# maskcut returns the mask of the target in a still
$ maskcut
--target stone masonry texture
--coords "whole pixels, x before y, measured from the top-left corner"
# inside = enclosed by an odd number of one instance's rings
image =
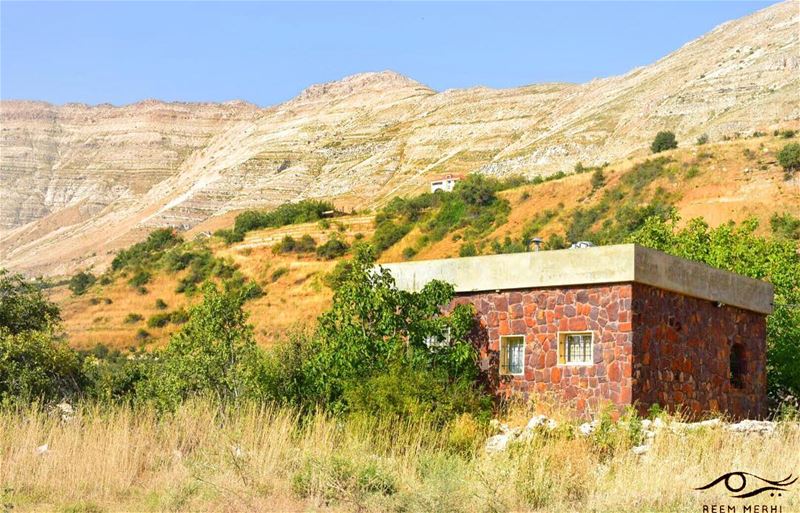
[[[759,417],[765,415],[766,397],[765,341],[766,332],[764,315],[639,284],[624,283],[604,286],[583,286],[491,292],[460,293],[451,304],[474,304],[479,322],[473,337],[480,350],[481,364],[493,389],[501,396],[542,396],[567,404],[583,416],[595,414],[610,403],[618,412],[628,405],[635,405],[642,414],[654,403],[672,410],[679,409],[693,415],[711,411],[725,412],[735,417]],[[558,360],[559,332],[589,331],[594,334],[593,365],[559,365]],[[523,376],[498,376],[500,339],[504,335],[522,335],[525,341],[525,367]],[[745,365],[741,387],[734,387],[729,379],[730,350],[733,343],[742,345]]]
[[[736,418],[758,418],[766,415],[766,317],[761,314],[704,300],[697,299],[639,284],[633,284],[634,353],[633,358],[633,399],[643,406],[656,403],[672,410],[680,409],[697,416],[706,411],[726,412]],[[730,377],[730,355],[734,343],[742,346],[743,366],[741,387],[733,386]]]

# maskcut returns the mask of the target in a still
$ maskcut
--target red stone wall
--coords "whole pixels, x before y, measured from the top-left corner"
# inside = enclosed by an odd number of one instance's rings
[[[632,399],[632,285],[620,284],[605,286],[523,290],[488,293],[460,294],[453,303],[472,303],[476,308],[480,323],[476,337],[481,348],[482,365],[501,394],[507,394],[513,391],[527,395],[533,393],[550,393],[583,413],[595,412],[608,402],[618,405],[630,404]],[[594,365],[558,365],[557,361],[558,331],[594,331]],[[498,377],[499,341],[500,335],[523,335],[525,339],[525,376]]]
[[[718,306],[713,302],[689,297],[640,284],[633,284],[634,357],[633,362],[633,400],[638,402],[643,412],[650,404],[657,403],[670,409],[681,409],[694,415],[707,411],[726,412],[738,418],[758,418],[766,414],[766,321],[764,315],[729,306]],[[733,343],[740,343],[744,348],[745,369],[741,388],[734,387],[730,381],[730,351]]]
[[[519,290],[494,293],[460,294],[452,304],[473,303],[480,321],[474,337],[481,350],[481,363],[493,388],[501,395],[516,393],[549,395],[584,414],[596,413],[607,403],[620,407],[635,403],[643,415],[654,402],[671,410],[680,409],[692,414],[713,411],[727,412],[735,417],[762,417],[766,412],[765,316],[730,306],[718,306],[713,302],[689,297],[640,284],[619,284],[606,286]],[[594,331],[594,365],[559,365],[557,357],[559,331]],[[500,335],[523,335],[526,343],[524,376],[498,376]],[[730,350],[733,343],[742,343],[746,366],[740,389],[730,383]]]

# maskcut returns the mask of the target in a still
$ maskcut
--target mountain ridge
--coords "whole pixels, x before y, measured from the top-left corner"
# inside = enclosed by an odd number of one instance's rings
[[[683,145],[705,132],[714,140],[751,132],[798,126],[800,118],[799,4],[790,1],[772,6],[741,19],[730,21],[653,63],[620,75],[578,84],[550,83],[503,89],[481,87],[438,91],[393,71],[360,73],[337,81],[312,85],[287,102],[263,108],[243,101],[207,103],[143,101],[121,107],[72,104],[61,106],[18,100],[0,102],[0,190],[4,199],[0,212],[0,261],[6,266],[31,273],[59,274],[87,265],[105,266],[116,250],[161,225],[189,229],[225,214],[249,208],[270,208],[284,202],[310,198],[334,199],[342,209],[365,208],[395,195],[423,189],[430,174],[476,172],[497,175],[547,175],[573,167],[577,162],[594,165],[644,154],[656,130],[673,129]]]

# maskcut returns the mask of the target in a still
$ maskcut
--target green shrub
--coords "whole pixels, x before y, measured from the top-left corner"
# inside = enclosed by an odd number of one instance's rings
[[[560,235],[555,233],[550,235],[544,245],[544,249],[549,250],[555,250],[564,249],[570,246],[565,239]]]
[[[81,271],[72,276],[69,281],[68,287],[72,292],[76,296],[84,294],[88,289],[95,282],[96,278],[91,272]]]
[[[13,335],[32,330],[39,331],[44,330],[52,324],[57,324],[60,320],[60,311],[58,306],[46,298],[41,289],[34,283],[26,279],[20,274],[10,274],[6,269],[0,269],[0,322],[0,330],[4,329]]]
[[[397,290],[389,272],[374,270],[374,253],[369,246],[358,246],[349,266],[342,270],[330,309],[319,317],[310,359],[303,363],[307,407],[323,403],[334,411],[351,409],[355,411],[373,412],[386,409],[385,414],[407,415],[427,410],[444,422],[455,413],[482,411],[486,396],[480,388],[473,388],[478,372],[475,348],[465,340],[474,323],[472,307],[459,305],[445,317],[440,309],[454,297],[452,286],[436,281],[427,284],[421,291],[412,293]],[[449,343],[432,349],[427,345],[430,339],[449,339]],[[428,404],[423,401],[437,395],[436,403]]]
[[[410,223],[406,224],[398,224],[392,221],[379,223],[373,235],[373,243],[375,246],[377,251],[381,252],[389,248],[405,236],[411,230],[412,226]]]
[[[707,144],[709,141],[709,137],[708,135],[704,133],[699,136],[696,141],[696,145],[698,145],[698,146]]]
[[[163,310],[167,309],[168,306],[164,300],[160,298],[157,298],[155,302],[155,308],[159,310]]]
[[[221,238],[225,243],[229,245],[234,243],[244,241],[245,233],[230,229],[221,229],[214,232],[214,235]]]
[[[686,179],[690,179],[694,178],[700,174],[700,170],[698,166],[694,165],[687,170],[686,175],[685,174]]]
[[[251,210],[243,212],[236,217],[234,225],[234,231],[243,234],[249,231],[266,228],[272,228],[301,223],[316,221],[322,219],[324,212],[336,210],[332,203],[312,200],[304,200],[297,203],[288,203],[280,206],[274,210],[268,212]]]
[[[605,183],[605,177],[602,169],[598,168],[593,172],[591,180],[592,190],[594,191],[602,187]]]
[[[789,143],[784,146],[778,154],[778,161],[786,173],[790,174],[800,169],[800,143]]]
[[[785,129],[778,132],[778,134],[781,138],[788,139],[792,138],[798,133],[794,130],[789,129]]]
[[[170,313],[163,312],[154,315],[149,318],[147,322],[147,326],[151,328],[162,328],[168,324],[172,318]]]
[[[183,324],[189,320],[189,315],[187,311],[182,308],[170,313],[169,320],[174,324]]]
[[[285,275],[289,273],[289,268],[287,267],[280,267],[273,272],[271,276],[271,282],[275,282]]]
[[[405,248],[404,248],[402,252],[402,257],[407,260],[412,258],[417,254],[417,250],[410,246]]]
[[[325,243],[316,248],[316,253],[318,257],[328,260],[334,259],[344,255],[349,249],[349,245],[341,239],[335,237],[330,239]]]
[[[129,324],[133,324],[139,322],[143,320],[143,316],[141,314],[135,313],[128,313],[124,320],[125,323]]]
[[[327,273],[323,278],[323,283],[332,290],[336,290],[346,278],[352,270],[352,263],[348,260],[339,260],[331,272]]]
[[[134,275],[128,282],[132,287],[137,288],[142,287],[151,281],[152,276],[150,272],[145,270],[138,270]]]
[[[459,249],[459,257],[465,257],[476,256],[478,253],[476,246],[473,242],[468,242],[461,245]]]
[[[457,182],[453,192],[465,202],[470,205],[481,206],[485,206],[490,204],[496,200],[496,192],[499,186],[495,180],[487,178],[480,174],[470,174],[464,179]]]
[[[127,267],[146,267],[160,258],[166,250],[179,244],[183,241],[172,229],[168,228],[153,230],[145,241],[135,244],[128,248],[119,252],[112,262],[112,270],[117,270]]]
[[[308,253],[316,251],[316,242],[310,235],[305,234],[298,240],[296,240],[292,237],[288,235],[283,238],[281,242],[275,245],[272,250],[274,254],[285,253]]]
[[[657,153],[672,149],[677,148],[677,141],[673,132],[667,131],[659,131],[653,141],[650,148],[653,153]]]
[[[494,239],[491,243],[491,249],[494,254],[498,254],[519,253],[527,251],[528,249],[522,241],[513,240],[510,236],[505,236],[502,243]]]
[[[142,342],[150,339],[151,338],[151,334],[146,330],[142,328],[141,328],[137,330],[135,337],[138,341]]]
[[[406,363],[391,368],[362,380],[353,380],[346,384],[343,397],[350,412],[382,417],[388,416],[397,418],[434,419],[443,423],[465,413],[475,414],[486,420],[491,416],[492,400],[473,380],[474,376],[451,376],[444,370]]]
[[[770,224],[772,231],[776,236],[793,240],[800,240],[800,218],[795,217],[790,212],[786,212],[779,216],[776,212],[770,219]]]

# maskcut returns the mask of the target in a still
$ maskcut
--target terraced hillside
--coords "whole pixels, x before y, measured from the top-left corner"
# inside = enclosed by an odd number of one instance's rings
[[[440,236],[434,234],[442,207],[423,208],[414,222],[381,254],[380,261],[456,257],[468,243],[474,245],[477,252],[520,251],[524,234],[533,233],[549,241],[554,235],[567,244],[575,236],[599,242],[611,230],[619,229],[622,221],[629,224],[640,221],[653,205],[676,209],[684,223],[693,217],[703,217],[712,225],[754,217],[760,220],[760,233],[772,234],[771,219],[776,215],[800,218],[800,177],[788,178],[775,158],[781,147],[796,140],[767,135],[732,141],[681,148],[652,156],[631,158],[602,167],[602,185],[592,185],[596,170],[573,174],[536,184],[529,183],[498,192],[498,200],[508,204],[484,231],[475,231],[473,226],[458,226]],[[246,303],[260,343],[266,345],[308,325],[328,304],[332,294],[325,277],[348,255],[328,261],[311,251],[276,253],[272,249],[288,236],[296,240],[311,236],[318,246],[333,238],[351,244],[358,240],[376,241],[375,220],[385,219],[388,206],[368,214],[348,215],[325,220],[247,232],[243,241],[228,245],[216,236],[207,239],[202,229],[191,230],[185,238],[210,249],[215,258],[223,260],[262,288],[264,294]],[[86,348],[99,343],[121,348],[163,344],[180,323],[167,322],[163,327],[147,326],[151,318],[185,308],[198,299],[198,295],[175,292],[191,269],[176,272],[156,271],[142,292],[130,282],[135,273],[117,275],[109,285],[94,284],[85,295],[72,296],[64,284],[51,290],[54,297],[62,307],[66,330],[73,345]],[[157,302],[160,298],[166,304],[159,309]]]
[[[238,211],[252,207],[267,208],[306,198],[329,198],[345,211],[380,205],[395,196],[424,188],[432,175],[448,172],[478,172],[488,175],[544,176],[572,169],[578,161],[590,166],[644,155],[656,131],[673,130],[684,148],[705,132],[713,142],[758,131],[800,127],[800,11],[796,2],[787,1],[721,26],[654,63],[621,76],[594,80],[584,84],[543,84],[500,90],[479,87],[439,92],[393,72],[367,73],[311,87],[287,103],[262,109],[244,102],[221,104],[166,103],[150,100],[127,106],[48,105],[40,102],[4,101],[0,104],[0,263],[29,274],[63,275],[90,265],[102,270],[119,249],[144,238],[154,227],[173,226],[182,230],[220,226]]]

